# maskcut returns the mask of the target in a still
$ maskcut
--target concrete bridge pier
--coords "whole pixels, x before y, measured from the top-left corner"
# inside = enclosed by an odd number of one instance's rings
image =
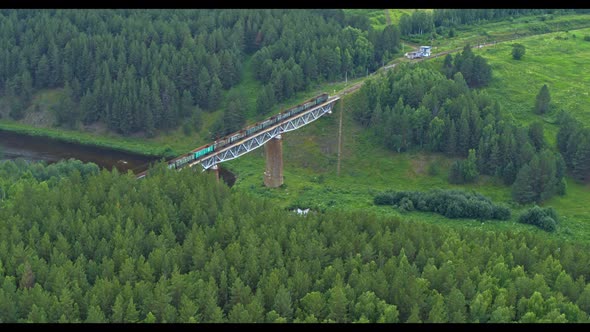
[[[266,164],[266,168],[264,174],[264,183],[266,187],[275,188],[281,186],[283,183],[283,167],[282,144],[282,139],[281,135],[277,135],[277,136],[269,140],[265,145]]]

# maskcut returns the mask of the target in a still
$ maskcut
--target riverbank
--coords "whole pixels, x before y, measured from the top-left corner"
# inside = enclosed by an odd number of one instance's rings
[[[104,147],[100,147],[78,144],[41,136],[35,136],[2,130],[0,129],[0,160],[12,160],[21,159],[32,162],[44,162],[48,164],[71,159],[76,159],[86,163],[93,163],[108,170],[115,168],[122,173],[129,171],[136,173],[146,170],[150,165],[161,159],[157,157],[121,151]]]
[[[93,135],[93,134],[72,130],[35,127],[13,121],[2,119],[0,122],[0,130],[26,135],[40,137],[44,137],[65,142],[86,146],[104,148],[129,153],[142,155],[150,157],[167,158],[171,158],[182,153],[175,150],[168,146],[162,146],[149,142],[141,141],[138,139],[121,137],[113,138]]]

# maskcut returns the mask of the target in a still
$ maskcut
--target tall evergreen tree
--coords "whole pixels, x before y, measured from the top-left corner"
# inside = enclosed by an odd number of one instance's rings
[[[512,186],[512,196],[515,201],[523,204],[530,203],[535,201],[537,197],[536,193],[534,191],[533,184],[534,180],[531,168],[528,164],[522,167],[518,172],[515,180]]]
[[[579,142],[575,153],[573,157],[572,164],[573,167],[572,172],[573,176],[579,181],[585,182],[590,180],[590,131],[586,130],[584,134],[580,136],[581,140]]]
[[[549,91],[547,84],[544,84],[541,88],[539,92],[536,97],[534,109],[534,113],[539,114],[544,114],[549,112],[551,99]]]
[[[529,137],[536,150],[536,151],[540,151],[544,146],[545,148],[545,140],[543,130],[543,125],[542,123],[537,121],[530,124],[529,127],[528,131]]]

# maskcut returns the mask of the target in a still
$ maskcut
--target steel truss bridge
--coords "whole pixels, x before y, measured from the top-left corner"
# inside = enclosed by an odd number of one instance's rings
[[[293,116],[282,120],[278,123],[258,131],[217,151],[210,153],[187,164],[189,167],[199,164],[206,170],[212,168],[218,164],[230,160],[235,159],[260,147],[273,138],[280,138],[281,134],[298,129],[316,120],[326,114],[331,113],[334,103],[341,98],[339,96],[328,97],[326,102],[315,106]],[[271,117],[260,122],[273,118]]]

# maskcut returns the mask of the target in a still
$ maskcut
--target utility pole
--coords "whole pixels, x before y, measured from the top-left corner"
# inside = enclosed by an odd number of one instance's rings
[[[343,111],[343,100],[344,96],[343,94],[339,102],[340,106],[339,131],[338,146],[338,150],[337,171],[337,175],[339,178],[340,174],[341,159],[342,141],[342,131]]]

